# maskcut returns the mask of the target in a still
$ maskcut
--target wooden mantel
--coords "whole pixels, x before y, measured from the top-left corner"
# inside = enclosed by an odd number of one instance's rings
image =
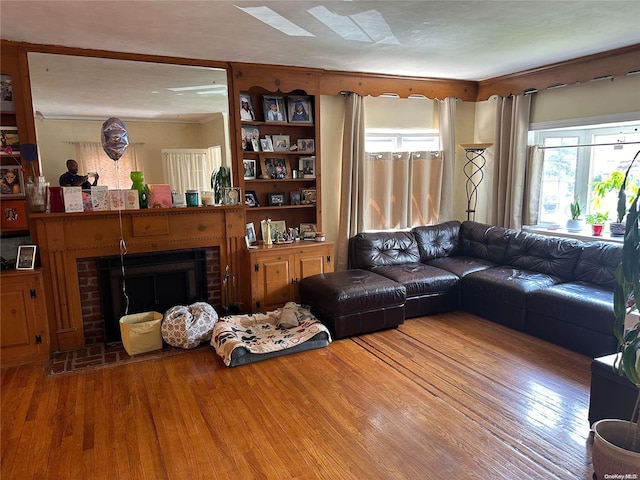
[[[51,351],[73,349],[84,345],[84,335],[77,266],[77,259],[121,254],[120,240],[122,238],[128,254],[210,247],[220,247],[220,265],[229,265],[232,271],[241,271],[242,254],[246,248],[244,239],[246,227],[244,206],[228,207],[207,207],[73,213],[30,214],[32,240],[38,245],[44,275],[51,346]]]

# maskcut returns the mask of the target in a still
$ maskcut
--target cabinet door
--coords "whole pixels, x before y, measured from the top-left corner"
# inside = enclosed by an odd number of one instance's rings
[[[48,339],[45,325],[46,321],[44,306],[43,290],[39,284],[36,277],[25,277],[20,281],[6,281],[3,273],[0,312],[1,310],[0,329],[0,356],[3,366],[15,365],[43,360],[48,357]]]
[[[272,256],[259,257],[254,265],[253,277],[252,300],[252,306],[254,311],[269,311],[280,307],[292,298],[293,264],[290,255],[278,255]]]
[[[296,269],[295,274],[295,283],[294,281],[295,290],[294,295],[295,301],[299,301],[298,285],[301,280],[312,275],[331,272],[333,271],[333,267],[332,248],[327,246],[319,246],[310,250],[300,253],[295,256]]]

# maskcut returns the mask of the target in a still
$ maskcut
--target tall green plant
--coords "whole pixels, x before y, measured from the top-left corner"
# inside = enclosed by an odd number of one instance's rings
[[[211,180],[211,185],[214,191],[215,204],[221,204],[223,200],[224,196],[224,188],[231,187],[231,171],[229,167],[221,166],[212,173]]]
[[[617,215],[619,223],[622,223],[627,209],[627,205],[626,188],[629,175],[631,169],[635,161],[640,154],[640,149],[635,155],[628,167],[624,175],[624,177],[619,188],[618,192]]]

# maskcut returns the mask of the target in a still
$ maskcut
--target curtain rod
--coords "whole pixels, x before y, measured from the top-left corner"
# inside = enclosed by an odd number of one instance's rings
[[[618,142],[608,143],[586,144],[567,145],[555,146],[543,146],[535,145],[540,149],[563,148],[581,147],[604,146],[628,145],[635,144],[640,144],[640,141],[631,141],[627,142]]]

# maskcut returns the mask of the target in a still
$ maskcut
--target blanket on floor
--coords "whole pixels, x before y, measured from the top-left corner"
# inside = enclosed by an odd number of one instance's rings
[[[289,329],[278,327],[278,321],[280,317],[280,309],[271,312],[242,315],[236,315],[220,318],[214,327],[211,344],[227,366],[234,366],[277,356],[274,352],[289,353],[325,346],[332,341],[328,329],[307,309],[299,305],[297,313],[299,325]],[[302,344],[309,342],[307,346]]]

